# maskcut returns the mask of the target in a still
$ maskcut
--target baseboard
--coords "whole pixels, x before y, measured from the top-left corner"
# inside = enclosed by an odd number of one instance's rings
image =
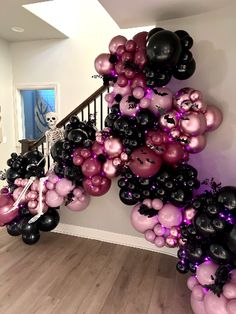
[[[165,248],[158,248],[153,244],[149,242],[144,238],[128,235],[116,233],[111,232],[97,229],[89,228],[73,225],[61,223],[57,226],[58,227],[52,231],[54,232],[74,236],[91,239],[97,240],[110,243],[116,244],[147,250],[161,253],[176,257],[177,255],[177,249],[172,249],[164,247]]]

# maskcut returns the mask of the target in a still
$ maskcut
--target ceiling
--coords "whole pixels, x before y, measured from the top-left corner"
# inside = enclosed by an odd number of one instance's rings
[[[221,8],[235,2],[235,0],[115,0],[98,0],[103,6],[119,26],[121,28],[137,27],[139,26],[156,25],[158,21],[171,19],[184,17],[199,14]]]
[[[0,37],[11,42],[16,41],[23,41],[32,40],[47,39],[66,38],[67,36],[54,27],[49,24],[30,12],[22,6],[24,5],[41,2],[47,2],[47,0],[0,0]],[[24,28],[25,32],[19,33],[14,32],[10,29],[15,26]]]

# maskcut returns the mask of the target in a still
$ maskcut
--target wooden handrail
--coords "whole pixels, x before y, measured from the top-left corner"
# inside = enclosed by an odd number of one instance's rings
[[[108,85],[104,85],[102,86],[92,94],[78,106],[64,118],[60,121],[57,123],[57,127],[61,128],[62,127],[68,122],[72,116],[77,115],[84,109],[94,100],[105,91],[108,87]],[[30,144],[29,145],[29,149],[32,150],[38,147],[46,141],[45,136],[43,136],[35,142],[33,142]]]

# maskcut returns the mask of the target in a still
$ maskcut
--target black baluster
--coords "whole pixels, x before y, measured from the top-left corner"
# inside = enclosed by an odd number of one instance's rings
[[[94,99],[94,117],[95,125],[97,128],[97,118],[96,105],[96,99]]]
[[[82,121],[84,121],[84,111],[83,110],[81,111]]]
[[[101,127],[101,131],[103,128],[103,94],[101,94],[100,97],[100,108],[101,114],[100,119],[101,119],[100,123]]]
[[[42,153],[44,156],[44,143],[41,144]]]
[[[88,105],[88,117],[87,121],[89,121],[90,117],[90,102]]]

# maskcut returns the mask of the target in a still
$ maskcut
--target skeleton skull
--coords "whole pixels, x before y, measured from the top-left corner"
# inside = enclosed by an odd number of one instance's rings
[[[48,112],[46,115],[46,120],[49,128],[53,130],[54,128],[55,130],[56,126],[58,118],[56,113],[54,112]]]

